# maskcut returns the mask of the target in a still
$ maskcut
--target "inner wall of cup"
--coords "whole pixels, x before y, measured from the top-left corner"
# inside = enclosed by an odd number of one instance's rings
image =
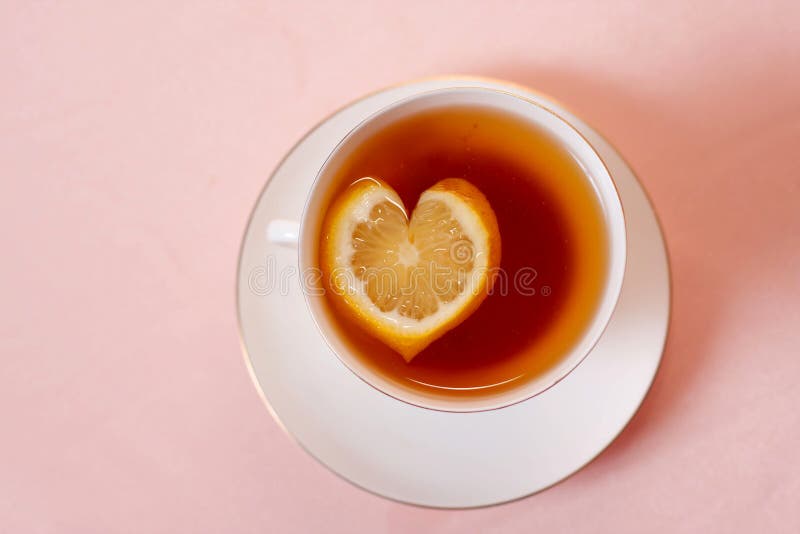
[[[519,401],[545,390],[571,371],[589,352],[607,325],[621,289],[625,258],[625,232],[622,208],[612,180],[599,157],[584,138],[561,118],[542,107],[509,94],[490,89],[464,89],[440,90],[415,96],[390,106],[363,121],[342,140],[322,167],[313,185],[304,211],[300,234],[299,263],[302,273],[318,271],[318,246],[322,220],[333,196],[331,182],[338,167],[363,141],[393,122],[410,114],[437,108],[464,105],[478,105],[508,112],[545,130],[566,149],[581,166],[594,189],[604,214],[608,251],[608,267],[604,292],[594,319],[570,353],[564,355],[560,363],[536,379],[509,391],[476,399],[450,399],[409,390],[390,382],[361,363],[340,339],[325,306],[320,286],[306,289],[306,299],[313,317],[327,343],[336,354],[355,374],[381,391],[407,402],[431,408],[455,411],[472,411],[493,408]]]

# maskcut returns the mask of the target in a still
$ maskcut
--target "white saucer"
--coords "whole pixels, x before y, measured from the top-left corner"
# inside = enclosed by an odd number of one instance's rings
[[[583,467],[607,447],[631,419],[649,389],[662,355],[670,315],[670,286],[668,262],[662,234],[649,201],[629,166],[606,140],[554,101],[521,87],[485,79],[449,78],[425,80],[380,91],[347,106],[309,132],[278,166],[258,200],[247,229],[240,252],[237,289],[239,321],[245,356],[256,386],[275,419],[305,450],[333,471],[362,488],[391,499],[424,506],[455,508],[484,506],[516,499],[549,487]],[[392,102],[422,91],[458,86],[498,88],[540,102],[570,121],[596,148],[617,183],[625,212],[629,255],[621,296],[610,325],[593,351],[580,366],[556,386],[531,400],[500,410],[468,414],[437,412],[413,407],[382,394],[356,377],[330,352],[309,315],[300,286],[296,265],[298,251],[267,242],[266,228],[269,221],[276,218],[299,220],[310,187],[320,166],[337,142],[362,119]],[[282,289],[278,274],[290,272],[294,273]]]

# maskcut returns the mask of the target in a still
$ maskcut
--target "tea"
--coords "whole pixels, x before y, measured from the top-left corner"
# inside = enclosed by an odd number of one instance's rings
[[[427,347],[408,363],[397,353],[362,330],[352,319],[328,302],[327,311],[348,348],[375,372],[403,387],[432,395],[461,396],[485,396],[510,389],[538,376],[559,361],[584,333],[598,306],[607,270],[605,222],[598,197],[577,161],[546,132],[514,116],[491,108],[454,106],[416,113],[394,122],[360,144],[336,171],[330,197],[334,197],[359,178],[376,176],[394,188],[410,213],[423,191],[444,178],[464,178],[483,192],[495,212],[502,242],[501,270],[492,292],[469,318]]]

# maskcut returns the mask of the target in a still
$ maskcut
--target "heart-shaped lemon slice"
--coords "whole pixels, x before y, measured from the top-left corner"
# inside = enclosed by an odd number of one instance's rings
[[[327,289],[339,312],[350,314],[362,328],[398,352],[409,362],[428,345],[471,315],[489,293],[500,264],[501,242],[496,217],[485,196],[474,186],[463,179],[451,178],[440,181],[422,193],[410,219],[399,196],[387,183],[375,178],[363,178],[348,187],[332,204],[323,222],[320,261]]]

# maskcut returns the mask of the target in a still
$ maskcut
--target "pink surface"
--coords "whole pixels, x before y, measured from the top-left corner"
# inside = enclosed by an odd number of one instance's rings
[[[0,532],[406,532],[424,528],[434,532],[800,532],[800,348],[800,47],[798,2],[677,2],[648,4],[618,0],[611,2],[484,3],[405,3],[237,2],[4,2],[0,8],[0,307]],[[407,79],[456,71],[503,77],[549,92],[610,137],[640,174],[663,220],[673,264],[674,312],[667,352],[652,392],[621,438],[587,469],[545,493],[507,505],[476,511],[436,511],[395,504],[353,488],[319,465],[285,437],[260,403],[240,357],[234,310],[235,268],[239,242],[249,212],[270,171],[293,143],[323,116],[362,93]]]

